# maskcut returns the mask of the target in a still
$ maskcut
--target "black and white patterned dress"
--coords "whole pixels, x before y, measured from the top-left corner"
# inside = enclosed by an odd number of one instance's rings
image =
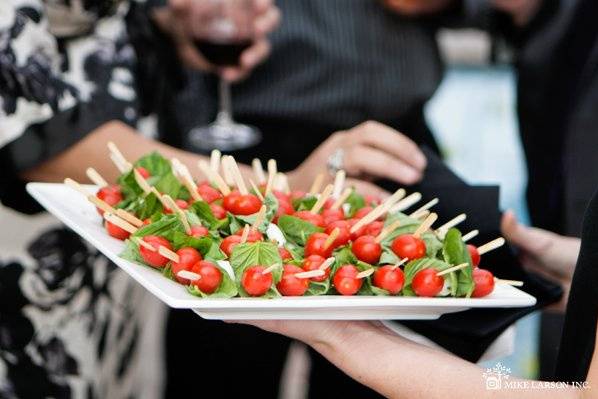
[[[158,341],[160,334],[146,335],[147,330],[160,330],[161,309],[143,289],[69,230],[56,226],[28,245],[26,259],[9,259],[0,252],[0,398],[93,398],[158,397],[161,393],[161,367]],[[24,183],[18,177],[19,172],[38,164],[62,151],[99,125],[111,119],[119,119],[134,125],[139,117],[140,99],[136,73],[140,66],[130,24],[138,31],[143,28],[139,21],[147,21],[145,5],[113,0],[0,0],[0,199],[5,205],[27,213],[37,210],[22,189]],[[0,229],[11,229],[0,221]]]

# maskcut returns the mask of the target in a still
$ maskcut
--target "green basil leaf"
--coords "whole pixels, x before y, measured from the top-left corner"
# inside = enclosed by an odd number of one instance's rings
[[[208,203],[204,201],[196,201],[190,206],[190,211],[196,215],[205,225],[211,229],[215,228],[214,227],[219,221],[214,215]]]
[[[327,279],[321,282],[311,281],[310,281],[308,289],[305,295],[308,296],[314,296],[325,295],[330,289],[330,279]]]
[[[162,215],[159,220],[157,220],[148,225],[140,227],[132,236],[139,237],[143,237],[149,235],[155,235],[164,237],[171,242],[172,242],[174,238],[175,232],[185,232],[184,227],[181,222],[177,215]]]
[[[473,275],[472,277],[473,267],[469,252],[465,244],[462,239],[462,236],[459,230],[451,227],[445,236],[444,241],[444,245],[442,251],[443,257],[446,262],[455,265],[465,263],[469,263],[469,266],[456,272],[457,286],[455,296],[461,296],[470,297],[474,288]]]
[[[438,259],[428,258],[419,258],[421,259],[412,260],[406,264],[404,269],[405,281],[404,289],[411,286],[412,281],[414,277],[417,273],[425,268],[433,268],[440,271],[447,269],[451,267],[451,265]]]
[[[119,256],[124,259],[135,263],[144,264],[144,262],[141,256],[139,251],[138,244],[131,240],[125,240],[125,247]]]
[[[324,230],[308,222],[293,216],[287,215],[281,215],[278,220],[278,226],[285,236],[287,240],[297,245],[304,246],[308,237],[314,233],[323,231]]]
[[[364,197],[358,193],[354,188],[353,190],[345,202],[349,204],[349,211],[347,216],[350,218],[353,217],[358,210],[366,206]]]
[[[295,199],[292,202],[293,208],[298,211],[305,210],[311,210],[317,201],[317,197],[313,195],[307,194],[307,195],[301,198]]]

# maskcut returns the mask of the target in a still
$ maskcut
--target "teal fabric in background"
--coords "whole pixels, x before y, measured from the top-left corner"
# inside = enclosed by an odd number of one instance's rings
[[[474,184],[499,184],[501,188],[500,200],[502,209],[512,209],[522,222],[528,223],[527,208],[525,202],[525,188],[527,177],[525,161],[519,137],[515,104],[516,92],[516,77],[511,67],[462,67],[457,66],[449,68],[437,92],[427,105],[425,110],[426,118],[438,141],[447,162],[458,174],[468,182]],[[498,361],[510,369],[513,375],[528,378],[536,378],[538,371],[537,355],[539,315],[535,313],[517,322],[516,327],[515,349],[513,354],[505,358],[492,360],[481,365],[485,367],[493,367]]]

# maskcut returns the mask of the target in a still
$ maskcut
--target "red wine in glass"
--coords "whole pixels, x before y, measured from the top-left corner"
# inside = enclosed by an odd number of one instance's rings
[[[250,40],[243,40],[231,42],[221,42],[199,39],[195,41],[196,47],[207,60],[214,65],[221,66],[234,66],[239,65],[240,57],[244,50],[245,50],[251,46],[253,42]]]

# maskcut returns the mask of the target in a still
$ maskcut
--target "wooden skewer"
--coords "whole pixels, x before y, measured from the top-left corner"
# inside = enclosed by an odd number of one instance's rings
[[[266,189],[264,195],[265,196],[266,196],[271,192],[274,182],[275,177],[277,173],[277,165],[275,160],[274,159],[270,159],[267,164],[268,174]]]
[[[523,281],[513,280],[508,280],[500,279],[495,277],[494,279],[495,283],[500,284],[510,285],[513,286],[520,287],[524,285]]]
[[[135,180],[137,183],[146,194],[152,192],[152,188],[147,182],[137,169],[134,169],[133,172]]]
[[[321,270],[325,270],[331,266],[334,263],[335,259],[334,257],[329,257],[320,265],[318,269]]]
[[[388,198],[381,204],[379,205],[353,225],[349,232],[353,233],[357,231],[364,226],[372,222],[384,214],[397,202],[405,196],[405,189],[398,189],[395,193]]]
[[[449,268],[437,273],[437,276],[440,276],[448,274],[455,271],[463,269],[469,266],[469,263],[463,263]]]
[[[216,173],[218,173],[220,168],[221,158],[221,153],[219,150],[215,149],[211,151],[210,157],[210,161],[209,165],[211,170]]]
[[[252,179],[249,179],[249,182],[256,196],[263,202],[265,199],[264,197],[257,186]]]
[[[451,228],[466,220],[467,215],[463,213],[459,215],[450,220],[436,229],[436,232],[439,236],[444,237],[450,228]]]
[[[186,187],[194,201],[202,201],[203,199],[200,195],[197,190],[197,186],[192,177],[190,173],[188,168],[177,159],[172,157],[171,162],[176,177],[177,176],[182,184]]]
[[[283,173],[282,172],[278,172],[276,176],[276,182],[278,186],[280,191],[284,192],[286,194],[290,194],[291,191],[290,188],[287,176]]]
[[[246,196],[249,192],[248,190],[237,163],[234,158],[235,157],[229,156],[225,157],[229,166],[232,177],[241,194]]]
[[[431,227],[433,223],[437,220],[438,216],[436,213],[431,213],[420,225],[413,234],[414,237],[418,238]]]
[[[475,229],[477,230],[473,230],[466,234],[462,237],[463,242],[466,242],[475,237],[479,234],[479,230]]]
[[[228,195],[231,191],[229,187],[224,180],[219,174],[219,173],[210,168],[205,160],[200,160],[198,163],[200,169],[208,179],[209,181],[214,183],[220,192],[224,195]]]
[[[421,200],[422,196],[419,192],[414,192],[395,204],[389,211],[391,213],[399,212],[409,208],[410,207]]]
[[[266,206],[262,205],[260,209],[256,215],[256,218],[254,222],[251,227],[251,230],[254,231],[258,230],[261,224],[264,222],[266,214]]]
[[[318,199],[314,205],[311,210],[312,213],[319,213],[322,208],[332,193],[333,187],[330,183],[329,185],[327,185],[323,192],[320,194]]]
[[[363,271],[357,274],[356,277],[357,279],[361,279],[369,276],[375,272],[375,270],[374,268],[370,268],[368,269]]]
[[[334,187],[333,194],[333,198],[339,198],[345,184],[346,176],[346,172],[343,170],[338,170],[335,176],[334,183],[333,182]]]
[[[157,250],[154,246],[149,243],[148,243],[141,238],[139,237],[134,237],[133,240],[135,242],[139,245],[142,246],[150,251],[155,252],[157,252]]]
[[[67,178],[63,181],[66,185],[79,192],[83,195],[92,203],[99,208],[105,212],[112,213],[112,214],[116,213],[115,209],[108,204],[104,201],[91,194],[77,182],[70,178]]]
[[[79,192],[86,197],[92,196],[86,189],[77,182],[74,180],[70,178],[65,178],[64,180],[64,184]]]
[[[185,213],[176,203],[171,197],[167,195],[163,195],[162,198],[168,205],[168,206],[172,211],[177,213],[182,223],[185,230],[186,234],[191,235],[192,231],[191,232],[191,227]]]
[[[224,180],[228,186],[234,186],[235,182],[233,174],[231,165],[229,164],[227,160],[228,156],[222,156],[221,158],[221,162],[222,176]]]
[[[262,271],[262,274],[266,274],[270,273],[274,270],[280,266],[280,264],[276,263],[275,263]]]
[[[323,246],[324,250],[328,249],[334,242],[337,239],[340,232],[340,228],[337,227],[333,229],[333,230],[329,235],[325,241]]]
[[[108,184],[106,180],[93,168],[89,166],[86,170],[86,174],[89,179],[95,184],[101,188],[104,187],[108,186]]]
[[[409,258],[406,257],[396,263],[392,266],[391,270],[394,270],[404,264],[409,261]]]
[[[255,174],[256,179],[259,184],[263,184],[266,183],[266,176],[261,162],[258,158],[254,158],[252,161],[252,165],[254,176]]]
[[[249,225],[245,225],[242,232],[241,239],[241,243],[245,243],[247,241],[248,235],[250,231],[250,227]]]
[[[385,239],[385,238],[399,227],[400,227],[401,223],[399,220],[397,220],[386,227],[382,229],[382,230],[379,234],[375,239],[375,242],[379,243]]]
[[[116,210],[115,214],[126,221],[138,228],[142,226],[143,226],[143,221],[139,219],[132,214],[128,212],[123,209],[116,209]]]
[[[167,248],[163,246],[159,246],[158,251],[159,254],[172,261],[176,263],[177,263],[181,260],[180,259],[179,255]]]
[[[177,275],[178,277],[186,279],[190,281],[196,281],[201,279],[201,275],[198,274],[187,270],[182,270],[177,273]]]
[[[171,208],[170,205],[164,198],[157,190],[155,187],[151,187],[151,193],[154,194],[161,203],[164,209],[170,209],[173,211],[175,210]]]
[[[501,237],[498,238],[493,240],[477,248],[479,254],[482,255],[500,247],[504,245],[505,243],[505,239]]]
[[[428,210],[424,210],[416,215],[415,216],[416,219],[423,220],[431,214],[432,213]]]
[[[314,270],[296,273],[295,272],[294,277],[298,278],[303,279],[322,276],[326,274],[324,270],[316,269]]]
[[[345,202],[351,194],[352,192],[352,188],[347,187],[340,195],[331,207],[330,209],[335,210],[340,208]]]
[[[121,152],[115,144],[114,142],[108,142],[107,146],[111,154],[111,159],[117,164],[117,168],[123,173],[128,171],[132,169],[132,163],[128,162]]]
[[[425,204],[409,215],[411,217],[417,217],[416,215],[426,210],[428,210],[438,203],[439,202],[439,198],[435,198]]]
[[[137,228],[131,224],[115,215],[115,214],[104,212],[103,216],[105,220],[106,220],[111,223],[132,234],[136,232]]]
[[[309,190],[308,194],[312,195],[316,195],[319,192],[322,185],[325,177],[323,173],[318,173],[315,178]]]

